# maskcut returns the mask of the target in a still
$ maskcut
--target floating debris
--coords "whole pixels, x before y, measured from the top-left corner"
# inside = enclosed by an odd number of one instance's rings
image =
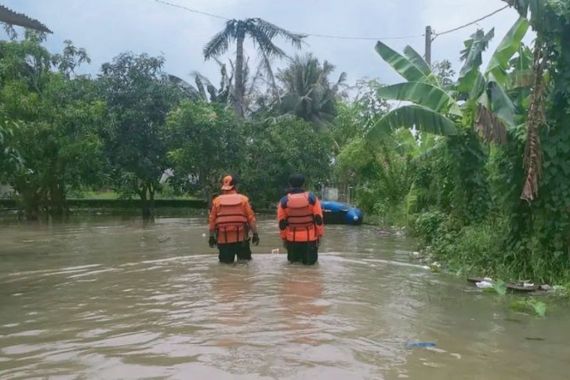
[[[406,348],[429,348],[436,347],[436,343],[434,342],[409,342],[407,343],[406,344]]]
[[[475,285],[480,289],[489,289],[494,287],[494,283],[493,283],[489,281],[479,281],[481,282],[476,282]]]

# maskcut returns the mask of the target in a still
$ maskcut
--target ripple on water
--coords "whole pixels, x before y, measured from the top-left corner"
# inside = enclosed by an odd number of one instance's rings
[[[214,251],[205,247],[203,224],[191,225],[179,219],[168,219],[149,227],[117,220],[110,225],[70,227],[41,232],[42,250],[55,253],[47,262],[52,269],[42,268],[43,262],[22,261],[0,269],[0,360],[4,378],[64,377],[103,378],[232,378],[327,379],[464,378],[515,379],[532,377],[561,378],[568,354],[569,318],[565,314],[546,321],[524,317],[519,324],[506,322],[505,307],[493,298],[466,293],[464,283],[431,272],[407,260],[410,242],[366,228],[331,227],[323,243],[319,266],[287,265],[285,255],[269,255],[270,249],[279,246],[272,221],[259,223],[267,246],[255,247],[254,261],[248,264],[219,265]],[[405,347],[408,341],[437,341],[436,350],[412,350]],[[529,332],[546,340],[528,342]],[[32,241],[26,249],[34,249]]]

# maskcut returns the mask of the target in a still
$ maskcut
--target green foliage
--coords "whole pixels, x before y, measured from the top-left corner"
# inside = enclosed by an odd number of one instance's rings
[[[448,136],[457,134],[457,130],[454,122],[441,114],[421,105],[406,105],[391,111],[383,117],[373,129],[369,132],[368,136],[372,139],[376,139],[388,131],[403,128],[415,128],[420,131],[439,135]]]
[[[416,53],[412,55],[408,53],[409,57],[403,56],[398,53],[382,42],[378,41],[375,48],[377,53],[405,79],[412,82],[425,80],[426,76],[425,63],[418,66],[417,65],[420,55]],[[411,47],[407,47],[407,52],[415,52]]]
[[[527,313],[531,313],[539,317],[544,318],[546,314],[547,308],[546,304],[543,302],[531,297],[526,299],[519,299],[512,302],[510,306],[513,310]]]
[[[460,71],[459,78],[460,87],[463,82],[465,86],[468,87],[467,83],[473,83],[475,78],[479,73],[479,69],[482,64],[482,54],[487,48],[489,43],[494,36],[494,29],[490,29],[492,30],[485,34],[483,30],[479,30],[471,36],[472,37],[464,42],[465,48],[461,53],[461,60],[465,62]]]
[[[69,41],[63,55],[53,56],[40,45],[40,40],[33,35],[20,42],[1,42],[0,47],[1,64],[0,74],[2,84],[0,95],[4,116],[15,127],[11,128],[10,139],[12,152],[17,151],[21,159],[19,164],[7,173],[5,180],[19,193],[28,218],[37,218],[42,209],[53,215],[61,215],[67,213],[66,196],[70,190],[98,183],[103,163],[100,140],[95,132],[94,126],[100,123],[105,106],[97,99],[94,83],[87,78],[74,76],[69,72],[57,72],[53,70],[60,57],[66,56],[67,67],[76,67],[87,58],[81,49],[76,49]]]
[[[437,219],[439,223],[436,228],[421,230],[416,229],[416,231],[432,234],[427,237],[423,235],[419,235],[430,245],[432,252],[438,260],[446,263],[450,271],[466,275],[485,276],[496,278],[511,278],[514,274],[509,265],[509,261],[505,260],[506,252],[500,247],[507,230],[506,223],[500,221],[486,221],[482,223],[461,227],[452,219],[446,218],[443,222]],[[428,220],[421,214],[417,220]]]
[[[522,40],[528,31],[529,23],[526,18],[521,17],[511,28],[505,36],[495,51],[486,69],[486,75],[492,74],[499,84],[503,86],[507,86],[509,81],[508,72],[507,72],[511,58],[517,53],[521,45]]]
[[[415,218],[413,227],[415,234],[423,238],[426,242],[428,244],[432,243],[435,238],[441,234],[444,223],[446,220],[446,216],[443,212],[435,210],[426,212],[420,214]]]
[[[241,162],[241,176],[242,190],[249,194],[256,205],[263,207],[272,207],[285,192],[289,175],[293,173],[303,173],[307,180],[307,188],[314,190],[319,190],[319,184],[326,182],[330,175],[332,158],[330,148],[332,144],[330,137],[325,133],[315,131],[312,125],[302,120],[292,117],[285,117],[274,120],[270,119],[260,122],[248,123],[247,128],[246,153]]]
[[[436,86],[421,82],[406,82],[394,85],[381,87],[378,90],[378,95],[382,98],[414,102],[412,103],[420,104],[436,112],[447,112],[454,106],[456,101],[444,90]],[[458,116],[462,116],[458,109]]]
[[[455,73],[449,60],[445,60],[441,61],[432,63],[432,70],[438,81],[444,89],[448,90],[452,87],[454,83]]]
[[[145,217],[151,216],[154,196],[160,185],[159,180],[168,167],[166,138],[162,132],[168,112],[178,102],[179,94],[167,79],[162,70],[164,59],[159,57],[151,57],[145,54],[137,56],[130,53],[122,53],[111,62],[102,66],[99,82],[102,94],[108,105],[107,122],[101,132],[105,143],[105,149],[112,171],[112,180],[116,190],[124,194],[137,194],[143,202],[143,213]]]
[[[248,71],[247,63],[244,57],[244,42],[246,38],[250,38],[259,52],[261,63],[274,87],[275,87],[273,73],[270,62],[273,57],[281,58],[286,56],[285,52],[274,43],[274,38],[281,38],[289,42],[296,48],[300,48],[304,35],[293,33],[266,21],[260,18],[250,18],[243,20],[237,20],[233,19],[226,22],[225,28],[214,36],[206,45],[203,50],[204,57],[207,59],[218,57],[228,51],[231,42],[235,42],[237,47],[236,51],[235,66],[234,77],[233,95],[232,99],[237,115],[243,117],[246,110],[245,96],[246,92],[245,84]]]
[[[6,118],[5,114],[0,114],[0,183],[6,181],[8,174],[21,169],[22,165],[22,160],[20,154],[14,147],[13,137],[14,135],[14,129],[17,128],[17,124]]]
[[[344,81],[346,76],[343,72],[335,84],[330,84],[329,77],[335,67],[326,61],[321,64],[317,58],[309,54],[304,56],[296,56],[287,67],[279,72],[277,76],[283,87],[283,95],[277,105],[278,113],[294,115],[319,127],[327,127],[337,114],[336,106],[339,87]]]
[[[183,177],[182,183],[185,189],[199,193],[209,199],[212,194],[218,190],[220,180],[224,174],[238,172],[245,153],[244,149],[246,140],[245,129],[243,123],[237,120],[234,114],[219,104],[199,102],[184,101],[168,115],[164,137],[169,148],[168,156],[173,165],[176,176],[179,180]]]
[[[337,157],[337,163],[336,168],[337,178],[355,184],[356,193],[355,197],[358,205],[367,212],[380,216],[383,224],[401,224],[406,223],[406,213],[402,206],[405,201],[413,183],[413,166],[411,162],[415,149],[419,149],[417,142],[411,132],[405,128],[387,134],[373,145],[369,144],[366,139],[356,138],[345,146]]]
[[[378,91],[380,84],[374,80],[362,80],[357,82],[354,88],[356,95],[352,102],[337,102],[337,115],[334,122],[329,128],[337,149],[340,150],[355,139],[361,139],[390,109],[388,102],[378,96]]]
[[[495,282],[493,286],[493,290],[500,296],[505,296],[507,292],[507,287],[506,283],[502,280],[499,280]]]

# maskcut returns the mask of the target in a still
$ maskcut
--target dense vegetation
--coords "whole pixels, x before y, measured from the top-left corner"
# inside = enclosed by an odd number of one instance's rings
[[[508,0],[521,16],[493,53],[486,51],[495,31],[476,31],[460,52],[463,65],[456,75],[447,60],[431,66],[410,46],[400,54],[381,42],[376,45],[377,54],[403,77],[405,82],[387,86],[366,79],[349,88],[344,73],[333,79],[333,66],[307,53],[283,60],[279,70],[273,67],[273,60],[287,58],[273,40],[281,37],[298,48],[303,38],[259,19],[233,20],[204,48],[205,58],[217,58],[221,78],[218,86],[197,72],[190,81],[163,72],[164,58],[124,53],[102,66],[97,76],[76,75],[78,65],[90,63],[87,53],[68,42],[62,53],[50,53],[42,44],[42,35],[28,32],[20,38],[0,42],[0,181],[13,187],[28,218],[67,214],[66,199],[75,192],[110,188],[124,196],[141,198],[145,217],[152,215],[155,196],[166,188],[169,194],[189,194],[208,200],[216,191],[221,174],[229,172],[240,174],[243,191],[251,196],[255,207],[269,207],[282,194],[288,174],[297,170],[307,175],[313,187],[324,182],[356,189],[354,201],[374,219],[383,224],[407,226],[425,245],[427,251],[455,271],[537,281],[562,281],[570,278],[570,129],[566,127],[570,106],[570,6],[559,0]],[[251,38],[258,48],[260,67],[250,68],[243,49],[244,38]],[[225,64],[219,59],[233,41],[238,47],[235,63]],[[530,47],[522,42],[529,28],[535,31],[536,39]],[[392,109],[393,100],[404,101],[403,106]],[[489,54],[489,64],[483,68],[484,54]]]
[[[378,94],[384,98],[410,101],[407,105],[390,112],[377,123],[367,136],[367,140],[384,141],[393,137],[397,128],[403,126],[419,131],[419,143],[412,147],[419,151],[407,162],[413,178],[406,185],[406,196],[401,204],[408,223],[423,240],[431,253],[448,264],[450,269],[463,272],[537,281],[566,281],[570,274],[570,131],[566,126],[569,111],[570,9],[566,1],[509,1],[522,15],[492,55],[486,68],[482,69],[482,56],[494,32],[478,31],[467,41],[461,57],[464,63],[456,82],[446,85],[408,48],[402,56],[381,43],[376,46],[379,54],[405,78],[407,82],[379,89]],[[532,47],[524,46],[521,42],[530,25],[537,35]],[[406,154],[414,153],[412,149],[405,149]],[[427,133],[439,136],[429,139]]]

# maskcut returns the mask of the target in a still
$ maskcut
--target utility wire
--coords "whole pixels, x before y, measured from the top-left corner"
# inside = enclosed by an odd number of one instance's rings
[[[403,36],[378,37],[351,36],[330,35],[326,34],[304,33],[299,33],[307,36],[321,38],[329,39],[352,40],[371,40],[375,41],[382,40],[400,40],[418,38],[423,38],[423,34]]]
[[[510,7],[510,5],[507,5],[493,12],[473,21],[455,28],[447,30],[442,32],[436,33],[434,39],[437,37],[455,32],[468,27],[495,15]]]
[[[426,35],[424,34],[401,36],[377,37],[353,36],[331,35],[327,34],[307,33],[299,33],[306,36],[329,39],[352,40],[400,40],[418,38],[422,38]],[[164,0],[155,0],[155,2],[165,5],[185,10],[192,13],[203,15],[227,21],[229,21],[229,18],[219,15],[198,10]],[[488,18],[510,7],[507,5],[495,11],[480,18],[455,28],[438,33],[434,33],[433,39],[443,35],[449,34],[468,27]]]
[[[211,13],[206,12],[194,9],[181,5],[169,2],[170,1],[160,0],[155,0],[155,2],[159,3],[176,8],[182,9],[192,13],[194,13],[211,17],[227,21],[231,20],[229,18]]]

